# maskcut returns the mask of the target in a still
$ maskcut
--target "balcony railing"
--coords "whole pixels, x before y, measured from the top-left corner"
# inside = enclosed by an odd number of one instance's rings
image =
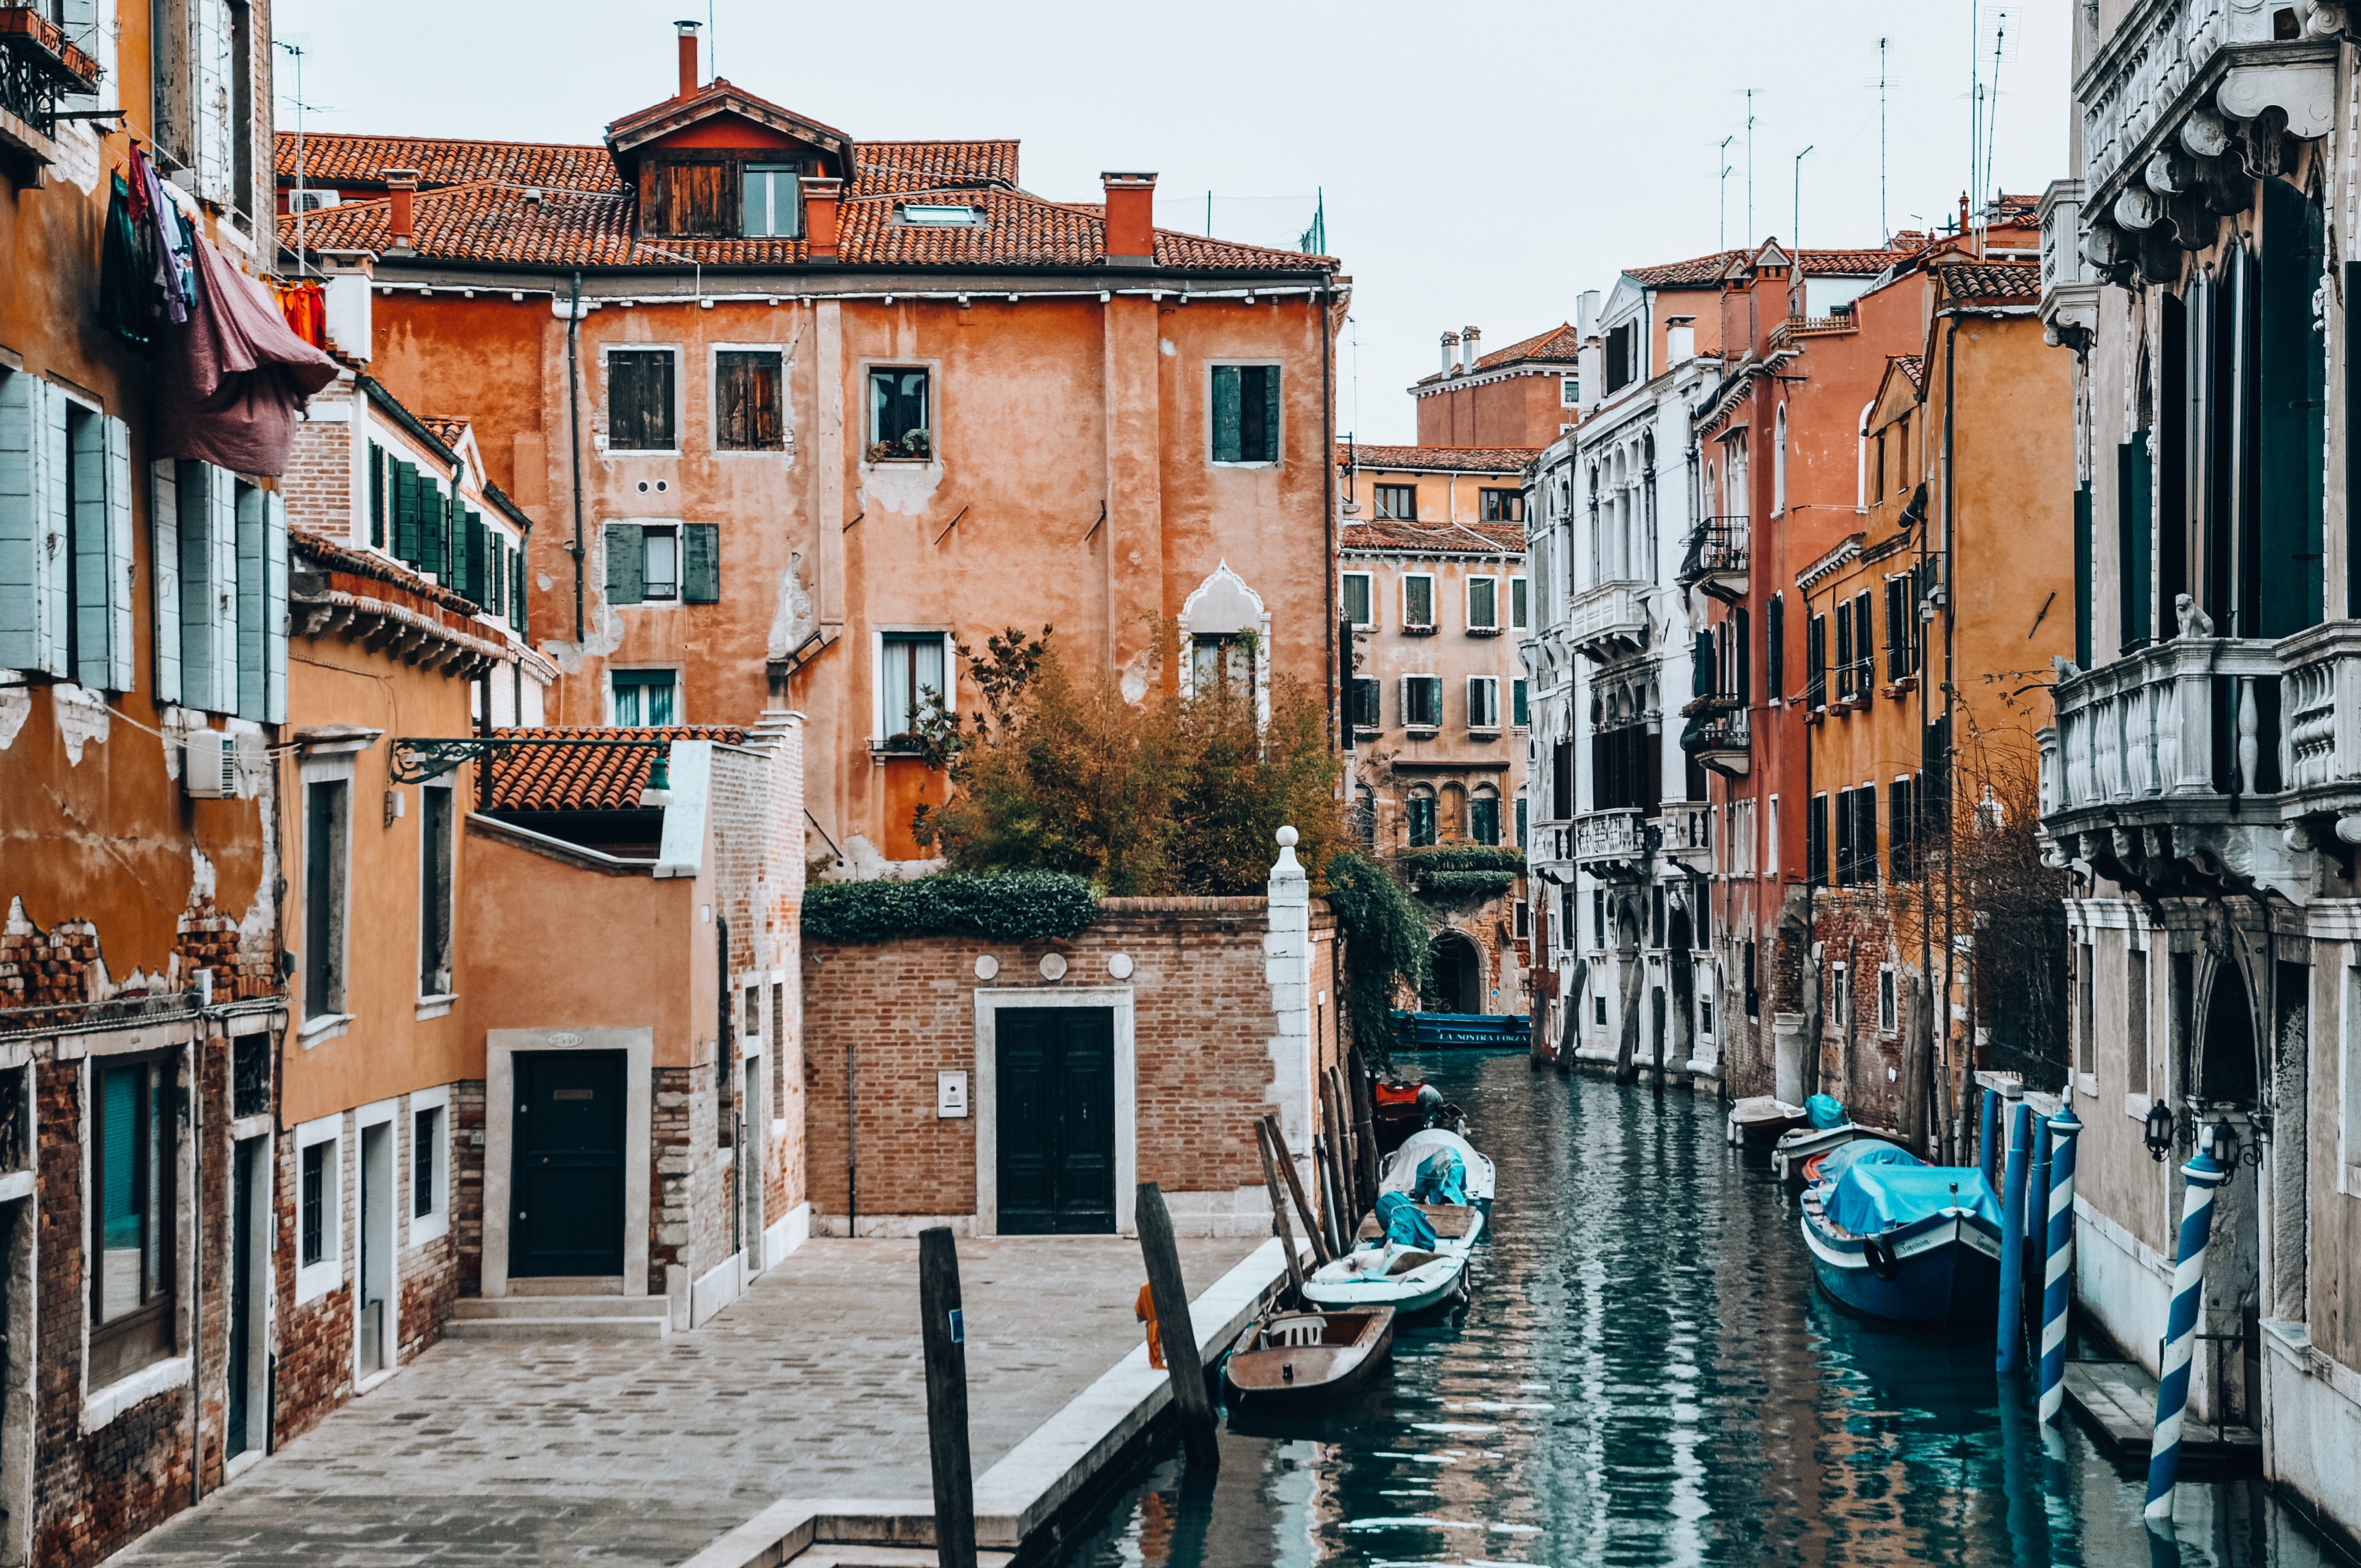
[[[1648,616],[1642,595],[1649,585],[1638,580],[1623,579],[1600,583],[1576,596],[1570,608],[1568,638],[1576,652],[1595,661],[1603,662],[1646,649],[1649,640]]]
[[[2285,673],[2282,696],[2287,744],[2286,793],[2296,798],[2285,803],[2288,816],[2361,807],[2361,621],[2340,620],[2312,629],[2279,642],[2276,652]]]
[[[1707,803],[1667,803],[1664,805],[1653,823],[1661,848],[1667,853],[1701,870],[1709,865],[1713,846],[1714,806]]]
[[[1700,716],[1683,737],[1682,747],[1697,759],[1699,765],[1732,777],[1743,776],[1748,773],[1751,754],[1751,735],[1747,709],[1738,707]]]
[[[86,51],[67,39],[63,29],[33,6],[0,0],[0,110],[17,118],[44,138],[54,136],[55,99],[62,94],[95,93],[100,78],[100,66]]]
[[[2058,718],[2055,738],[2043,748],[2044,817],[2067,829],[2081,827],[2083,814],[2103,810],[2168,820],[2164,806],[2278,793],[2287,772],[2282,742],[2280,667],[2272,644],[2261,641],[2188,638],[2165,642],[2059,683],[2055,692]]]
[[[1785,345],[1795,338],[1838,333],[1847,333],[1855,329],[1858,321],[1852,312],[1846,310],[1823,316],[1791,315],[1775,324],[1771,332],[1771,343],[1774,347]]]
[[[1685,587],[1700,587],[1708,596],[1732,603],[1744,597],[1748,586],[1750,530],[1748,518],[1741,516],[1719,516],[1705,519],[1691,534],[1678,579]]]
[[[1643,858],[1648,849],[1648,832],[1644,811],[1639,807],[1598,810],[1579,816],[1575,825],[1576,862],[1586,869],[1597,869],[1612,862],[1634,862]]]

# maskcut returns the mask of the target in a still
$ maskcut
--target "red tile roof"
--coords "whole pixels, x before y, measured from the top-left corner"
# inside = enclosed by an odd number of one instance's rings
[[[1945,293],[1953,299],[2018,303],[2037,301],[2040,295],[2040,269],[2035,263],[1969,263],[1943,265],[1938,270]]]
[[[469,429],[470,422],[465,418],[443,416],[417,415],[419,422],[424,426],[446,447],[455,451]]]
[[[893,193],[996,187],[1016,189],[1018,179],[1018,140],[1013,139],[862,142],[855,145],[855,175],[846,194],[854,199]]]
[[[549,189],[618,191],[624,189],[611,156],[604,146],[506,142],[337,133],[311,133],[303,137],[302,165],[306,184],[325,187],[381,187],[387,169],[418,170],[421,189],[434,189],[489,179]],[[275,136],[275,164],[278,180],[291,185],[297,171],[295,135],[282,131]]]
[[[708,740],[741,744],[746,731],[740,726],[673,726],[639,729],[581,727],[494,729],[496,739],[552,742],[503,749],[492,764],[489,805],[493,811],[608,810],[637,808],[656,750],[653,747],[558,745],[566,740]]]
[[[1921,355],[1893,356],[1891,363],[1907,378],[1914,389],[1924,392],[1924,367]]]
[[[340,574],[392,586],[430,604],[455,612],[464,620],[472,620],[479,607],[469,599],[388,558],[356,550],[326,535],[291,525],[288,531],[291,548],[296,554]]]
[[[1522,554],[1526,548],[1525,530],[1520,524],[1405,521],[1390,520],[1346,520],[1339,532],[1339,549],[1345,551],[1393,550],[1432,554]]]
[[[1475,368],[1479,371],[1527,361],[1571,365],[1578,362],[1580,342],[1575,329],[1570,323],[1565,323],[1477,358]],[[1422,378],[1416,385],[1423,386],[1448,380],[1454,373],[1434,372]]]
[[[1651,288],[1686,288],[1708,286],[1727,275],[1734,265],[1752,258],[1762,247],[1725,250],[1669,264],[1624,269],[1624,274]],[[1907,258],[1908,252],[1884,249],[1804,249],[1795,253],[1805,276],[1844,276],[1872,277],[1893,264]]]
[[[1355,465],[1362,468],[1501,474],[1517,474],[1543,449],[1535,447],[1464,447],[1350,444],[1339,442],[1336,448],[1339,467]]]
[[[818,144],[840,148],[852,140],[848,134],[777,104],[717,76],[685,98],[670,97],[623,116],[607,126],[607,145],[628,156],[631,146],[658,139],[688,123],[728,113],[806,137]]]
[[[544,200],[529,208],[520,186],[488,180],[418,194],[413,203],[413,250],[420,259],[582,267],[675,266],[677,257],[709,267],[795,265],[807,259],[802,239],[664,239],[661,247],[635,237],[631,193],[545,189]],[[1051,202],[1015,190],[978,189],[965,197],[987,214],[981,228],[917,227],[895,223],[897,195],[846,202],[840,210],[840,260],[848,265],[1037,265],[1079,267],[1101,262],[1104,220],[1095,207]],[[1268,270],[1334,269],[1335,259],[1159,230],[1154,239],[1157,264],[1183,269]],[[304,236],[311,250],[386,250],[390,203],[382,199],[345,203],[310,214]],[[282,241],[292,245],[296,219],[279,219]]]

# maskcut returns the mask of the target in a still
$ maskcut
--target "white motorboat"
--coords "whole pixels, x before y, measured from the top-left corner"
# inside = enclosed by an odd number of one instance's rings
[[[1447,1150],[1458,1157],[1467,1202],[1488,1213],[1495,1194],[1497,1174],[1494,1163],[1476,1150],[1462,1135],[1439,1127],[1430,1127],[1411,1135],[1380,1168],[1378,1191],[1393,1191],[1410,1195],[1414,1191],[1422,1166],[1435,1154]],[[1469,1233],[1467,1244],[1472,1245],[1475,1234]]]
[[[1433,1251],[1379,1239],[1324,1266],[1306,1280],[1301,1294],[1308,1305],[1328,1311],[1389,1306],[1401,1315],[1419,1311],[1447,1302],[1465,1291],[1469,1255],[1463,1246]]]
[[[1773,1146],[1771,1157],[1774,1173],[1790,1187],[1800,1187],[1806,1182],[1804,1167],[1810,1158],[1859,1138],[1875,1136],[1871,1131],[1848,1121],[1832,1128],[1798,1127],[1783,1134]]]

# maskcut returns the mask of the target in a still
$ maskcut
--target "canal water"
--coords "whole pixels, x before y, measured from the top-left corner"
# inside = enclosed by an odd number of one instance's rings
[[[1166,1453],[1064,1539],[1057,1568],[1462,1564],[2137,1564],[2147,1568],[2345,1568],[2250,1480],[2183,1481],[2174,1544],[2151,1538],[2139,1519],[2145,1475],[2117,1468],[2071,1421],[2046,1445],[2025,1383],[1994,1376],[1990,1340],[1881,1331],[1839,1313],[1815,1290],[1794,1207],[1762,1160],[1726,1146],[1719,1106],[1712,1099],[1532,1072],[1521,1056],[1457,1053],[1419,1058],[1432,1083],[1468,1110],[1468,1136],[1499,1165],[1499,1192],[1472,1302],[1459,1319],[1400,1332],[1391,1374],[1348,1407],[1278,1429],[1239,1416],[1224,1425],[1219,1476],[1203,1483]]]

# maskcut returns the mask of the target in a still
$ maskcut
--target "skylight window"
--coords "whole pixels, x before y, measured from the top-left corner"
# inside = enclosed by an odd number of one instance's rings
[[[906,203],[900,209],[904,224],[916,226],[955,227],[983,227],[983,215],[981,210],[968,205],[951,205]]]

